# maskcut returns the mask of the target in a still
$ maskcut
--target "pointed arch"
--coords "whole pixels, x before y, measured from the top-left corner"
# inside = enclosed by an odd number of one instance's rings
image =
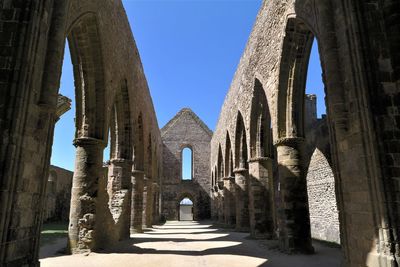
[[[153,154],[152,152],[153,148],[152,135],[153,134],[149,133],[147,143],[146,153],[147,159],[146,158],[147,173],[148,177],[151,177],[152,179],[153,161]]]
[[[250,131],[250,154],[251,158],[264,157],[270,157],[272,152],[272,139],[271,122],[271,118],[268,104],[264,89],[261,83],[258,79],[255,79],[254,84],[254,88],[252,104],[251,108]]]
[[[144,135],[143,130],[144,132],[143,125],[143,116],[141,112],[140,112],[138,116],[136,125],[135,134],[136,132],[134,143],[135,150],[134,161],[134,165],[136,170],[139,170],[144,171]]]
[[[226,134],[225,151],[225,175],[228,177],[232,177],[233,175],[233,157],[231,141],[230,136],[228,130]]]
[[[132,143],[132,129],[131,114],[129,102],[129,97],[127,85],[127,81],[123,80],[120,87],[117,89],[116,94],[114,100],[114,104],[112,108],[110,123],[111,145],[110,154],[111,152],[111,159],[125,159],[132,160],[133,154],[134,153]]]
[[[239,110],[237,117],[236,123],[235,140],[235,167],[238,168],[243,169],[241,168],[247,169],[248,167],[248,156],[247,145],[246,132],[244,122],[242,115]]]
[[[217,182],[219,182],[224,176],[224,167],[223,169],[224,163],[224,158],[223,160],[221,145],[219,145],[218,154],[218,161],[217,166],[218,178]]]
[[[75,81],[76,111],[76,138],[83,137],[93,137],[104,141],[107,136],[107,130],[105,116],[105,79],[103,59],[97,19],[95,13],[87,13],[82,16],[73,24],[69,33],[68,38]]]
[[[286,34],[283,41],[282,56],[280,67],[278,98],[278,138],[293,137],[304,137],[304,102],[306,81],[310,54],[313,41],[314,35],[303,22],[295,18],[288,18],[286,29]]]

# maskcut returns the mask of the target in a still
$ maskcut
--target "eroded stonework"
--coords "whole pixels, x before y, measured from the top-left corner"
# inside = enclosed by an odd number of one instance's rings
[[[209,179],[210,167],[209,163],[210,149],[210,144],[212,133],[204,123],[189,109],[183,109],[161,130],[164,147],[163,152],[163,167],[164,175],[163,179],[162,204],[162,215],[168,220],[179,220],[179,204],[183,199],[187,197],[192,200],[193,204],[194,220],[209,219],[211,210],[210,203],[211,184]],[[182,150],[187,147],[192,150],[192,160],[193,164],[192,176],[192,180],[182,180]]]

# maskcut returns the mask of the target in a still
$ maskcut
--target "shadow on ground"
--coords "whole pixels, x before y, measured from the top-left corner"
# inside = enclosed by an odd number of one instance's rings
[[[184,266],[188,267],[207,266],[230,267],[239,266],[254,267],[258,266],[301,267],[333,267],[340,266],[341,253],[339,248],[330,247],[319,242],[314,243],[316,254],[312,255],[289,255],[279,252],[277,241],[267,240],[253,240],[248,238],[248,234],[230,231],[229,229],[219,229],[207,222],[168,222],[164,225],[146,229],[144,233],[133,235],[131,239],[119,243],[112,248],[86,256],[80,255],[58,257],[41,259],[41,267],[60,266],[83,266],[87,267],[118,266]]]

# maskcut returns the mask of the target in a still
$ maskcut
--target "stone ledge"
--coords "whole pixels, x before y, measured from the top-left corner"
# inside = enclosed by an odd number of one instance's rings
[[[95,138],[89,137],[81,137],[74,139],[73,144],[75,147],[80,146],[90,145],[91,146],[98,145],[104,148],[106,147],[106,142],[103,140]]]
[[[286,137],[284,138],[280,138],[274,141],[274,146],[278,147],[279,146],[294,146],[302,144],[306,141],[305,140],[303,137]]]
[[[235,168],[233,171],[234,174],[238,173],[242,173],[248,171],[248,169],[242,168]]]
[[[248,163],[253,163],[263,161],[269,161],[274,159],[270,157],[255,157],[250,159],[249,158]]]

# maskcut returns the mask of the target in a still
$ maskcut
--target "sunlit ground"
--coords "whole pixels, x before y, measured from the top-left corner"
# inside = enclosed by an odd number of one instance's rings
[[[142,234],[133,235],[131,239],[120,243],[111,250],[98,253],[92,253],[88,256],[82,255],[64,256],[41,259],[41,267],[75,266],[80,267],[136,266],[151,267],[178,267],[182,266],[189,267],[237,267],[255,267],[259,266],[282,267],[327,267],[340,266],[340,250],[319,244],[315,244],[317,252],[315,255],[286,255],[278,251],[276,241],[259,241],[249,239],[246,233],[231,232],[213,227],[211,224],[205,224],[194,222],[168,222],[164,225],[148,229]]]

